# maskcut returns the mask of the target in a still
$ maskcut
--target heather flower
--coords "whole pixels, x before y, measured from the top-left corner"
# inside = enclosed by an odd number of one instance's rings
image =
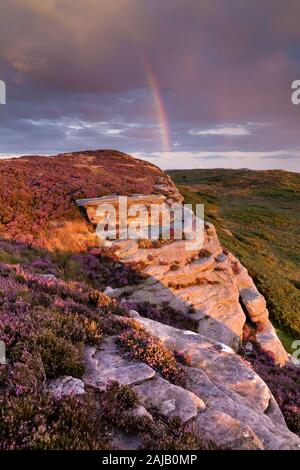
[[[132,358],[141,360],[157,371],[160,372],[163,377],[173,383],[180,385],[184,385],[184,373],[182,368],[178,364],[173,353],[163,346],[165,345],[142,329],[134,330],[136,329],[130,327],[120,334],[118,338],[118,342],[121,348]]]

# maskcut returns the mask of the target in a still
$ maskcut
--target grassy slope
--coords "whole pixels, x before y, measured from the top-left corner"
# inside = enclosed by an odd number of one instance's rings
[[[287,349],[291,350],[291,341],[300,337],[300,237],[300,174],[277,171],[259,171],[215,169],[211,170],[176,170],[168,172],[178,186],[187,203],[204,203],[206,218],[216,225],[221,242],[235,254],[248,269],[261,291],[265,295],[272,318]],[[223,229],[231,231],[232,235]]]

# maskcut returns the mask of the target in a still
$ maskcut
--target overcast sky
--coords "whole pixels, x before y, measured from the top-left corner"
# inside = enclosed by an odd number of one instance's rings
[[[300,172],[300,107],[291,103],[291,83],[300,78],[300,0],[6,0],[0,0],[0,79],[7,83],[7,105],[0,105],[0,157],[19,154],[53,154],[73,150],[107,148],[120,150],[150,160],[162,168],[210,168],[215,167],[282,168]]]

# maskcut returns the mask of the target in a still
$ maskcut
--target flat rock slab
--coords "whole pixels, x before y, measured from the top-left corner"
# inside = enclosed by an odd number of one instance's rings
[[[78,199],[75,201],[77,206],[81,207],[92,206],[98,206],[102,204],[110,204],[114,205],[119,206],[119,201],[120,195],[109,195],[107,196],[98,197],[92,198],[88,198]],[[132,204],[147,204],[151,203],[156,204],[163,203],[166,198],[162,195],[153,195],[135,194],[126,197],[128,206]]]
[[[260,377],[242,361],[242,359],[229,347],[221,343],[208,339],[201,335],[187,330],[181,330],[146,318],[140,317],[135,319],[144,329],[157,338],[171,351],[176,351],[190,357],[191,365],[196,368],[202,369],[213,382],[220,384],[226,383],[227,388],[237,393],[255,407],[266,408],[271,395],[269,389]]]
[[[74,378],[70,376],[64,376],[48,381],[47,387],[50,393],[57,399],[59,399],[65,396],[69,396],[80,395],[85,393],[84,382],[78,378]]]
[[[145,406],[157,408],[163,415],[171,418],[177,416],[184,422],[188,421],[192,418],[196,417],[199,412],[205,410],[205,404],[200,398],[193,393],[181,387],[172,384],[157,375],[155,378],[135,387],[142,401]]]
[[[106,388],[111,381],[116,381],[124,385],[132,385],[141,383],[154,377],[155,371],[147,365],[141,362],[127,359],[120,356],[114,341],[116,340],[113,336],[104,340],[99,350],[90,346],[85,349],[85,374],[83,378],[84,383],[102,390]]]

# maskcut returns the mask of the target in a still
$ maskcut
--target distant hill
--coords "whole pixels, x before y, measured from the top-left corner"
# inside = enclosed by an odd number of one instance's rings
[[[172,170],[168,172],[185,198],[185,202],[204,203],[206,218],[216,226],[220,238],[224,245],[234,253],[249,270],[251,275],[268,301],[269,310],[281,331],[281,336],[287,348],[291,348],[292,338],[299,339],[300,325],[300,174],[277,170],[263,171],[221,169]]]

